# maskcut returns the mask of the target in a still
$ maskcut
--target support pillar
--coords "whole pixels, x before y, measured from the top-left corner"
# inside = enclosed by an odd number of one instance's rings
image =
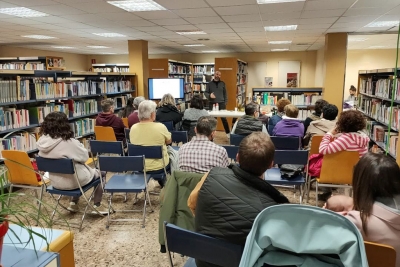
[[[137,89],[137,96],[143,96],[148,100],[148,79],[149,75],[148,62],[148,41],[142,40],[128,40],[129,62],[129,68],[131,73],[136,73]]]

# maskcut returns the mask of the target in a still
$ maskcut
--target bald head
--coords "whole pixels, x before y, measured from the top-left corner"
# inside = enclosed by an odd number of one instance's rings
[[[219,81],[221,77],[221,72],[219,71],[215,71],[214,75],[214,79],[215,81]]]

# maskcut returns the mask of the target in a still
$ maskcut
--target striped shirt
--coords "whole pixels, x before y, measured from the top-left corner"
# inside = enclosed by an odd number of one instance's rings
[[[368,152],[368,148],[369,138],[368,136],[361,132],[344,133],[339,136],[334,140],[332,141],[333,136],[329,131],[323,137],[319,147],[319,154],[331,154],[336,153],[342,151],[354,151],[358,152],[360,157],[364,156]]]

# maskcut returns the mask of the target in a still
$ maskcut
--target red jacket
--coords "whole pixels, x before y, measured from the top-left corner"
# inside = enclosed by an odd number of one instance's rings
[[[96,126],[109,126],[113,128],[117,141],[124,141],[125,143],[125,135],[124,131],[125,127],[121,118],[118,117],[114,114],[112,114],[100,113],[96,119]]]

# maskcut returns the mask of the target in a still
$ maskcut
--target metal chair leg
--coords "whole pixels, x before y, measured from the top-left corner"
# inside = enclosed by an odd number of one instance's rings
[[[7,202],[7,206],[11,205],[10,204],[11,199],[10,194],[12,192],[13,186],[14,185],[10,184],[9,192]]]
[[[316,201],[315,206],[318,206],[318,182],[316,182]]]
[[[106,229],[109,229],[110,223],[110,215],[111,211],[112,199],[113,194],[112,192],[108,200],[108,211],[109,211],[107,216],[107,220]]]
[[[145,222],[146,212],[147,198],[147,194],[144,194],[144,200],[143,215],[143,219],[142,228],[145,228]]]
[[[44,185],[42,185],[41,188],[40,196],[38,204],[38,213],[36,221],[36,226],[38,226],[39,222],[41,208],[42,204],[42,200],[44,189]]]
[[[149,204],[151,210],[150,211],[150,212],[154,212],[154,210],[152,206],[150,196],[148,190],[146,190],[146,192]]]

